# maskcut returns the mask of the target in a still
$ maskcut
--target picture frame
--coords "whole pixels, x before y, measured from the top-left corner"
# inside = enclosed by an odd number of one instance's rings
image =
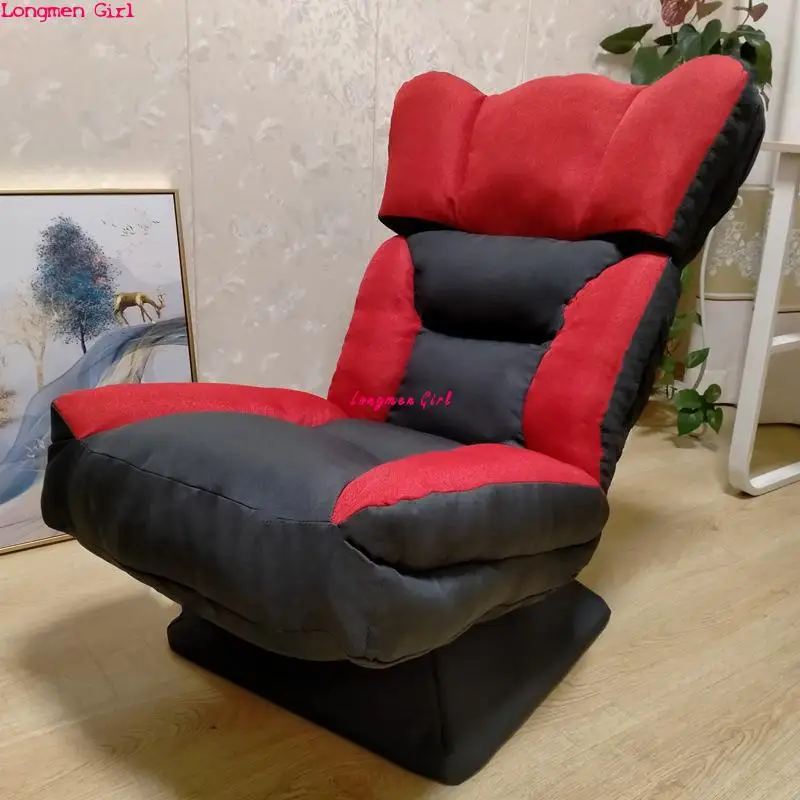
[[[71,539],[60,533],[49,536],[40,513],[41,485],[49,442],[51,402],[64,393],[110,384],[160,382],[197,382],[197,367],[179,194],[175,189],[120,189],[0,190],[0,404],[0,555]]]

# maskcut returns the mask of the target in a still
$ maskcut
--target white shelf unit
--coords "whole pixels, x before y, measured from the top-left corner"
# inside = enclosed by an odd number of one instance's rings
[[[756,496],[783,487],[800,480],[800,452],[796,462],[756,475],[751,473],[751,462],[760,416],[770,358],[774,353],[800,349],[800,334],[775,334],[777,316],[779,308],[783,271],[789,255],[800,181],[800,142],[765,142],[762,149],[775,153],[777,158],[777,174],[765,238],[762,262],[754,303],[753,315],[746,353],[729,457],[729,481],[733,487],[751,496]]]

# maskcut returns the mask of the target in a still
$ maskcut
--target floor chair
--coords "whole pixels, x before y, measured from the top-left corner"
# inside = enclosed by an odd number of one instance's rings
[[[393,234],[380,246],[365,271],[327,397],[289,389],[202,383],[115,385],[63,395],[52,406],[52,434],[42,498],[43,519],[49,527],[72,535],[89,551],[180,604],[182,613],[168,628],[169,645],[184,657],[410,770],[444,784],[460,784],[481,769],[562,679],[607,625],[609,607],[576,579],[595,553],[609,514],[608,491],[627,436],[648,400],[680,296],[682,271],[732,204],[755,159],[764,133],[764,110],[751,74],[732,57],[710,56],[689,61],[651,86],[628,85],[595,74],[540,78],[493,96],[448,73],[425,73],[404,84],[396,97],[390,130],[388,173],[378,217]]]

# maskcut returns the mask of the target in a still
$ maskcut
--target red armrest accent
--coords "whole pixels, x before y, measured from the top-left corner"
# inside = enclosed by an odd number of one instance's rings
[[[388,403],[377,410],[371,406],[354,404],[355,394],[375,398],[396,396],[401,385],[421,324],[414,302],[414,267],[407,242],[403,237],[393,237],[382,244],[373,257],[364,275],[357,297],[353,314],[331,382],[327,397],[355,418],[385,421],[391,408]]]
[[[307,426],[315,426],[347,417],[344,411],[321,397],[296,390],[216,383],[153,383],[149,384],[120,384],[73,392],[61,396],[52,404],[76,438],[83,438],[104,431],[163,415],[180,413],[214,411],[260,414]]]
[[[668,264],[667,256],[638,254],[609,267],[597,278],[588,282],[565,308],[563,327],[544,355],[527,393],[523,410],[523,429],[526,446],[560,461],[574,464],[599,481],[603,456],[603,425],[627,351],[656,288]],[[553,409],[557,409],[558,424],[553,424]]]
[[[467,491],[491,484],[528,482],[543,483],[562,483],[597,487],[597,482],[580,469],[537,452],[502,444],[480,444],[465,446],[454,450],[429,452],[410,456],[376,466],[351,481],[340,494],[332,511],[331,520],[334,524],[340,524],[356,513],[368,507],[388,506],[403,501],[417,500],[434,493]]]

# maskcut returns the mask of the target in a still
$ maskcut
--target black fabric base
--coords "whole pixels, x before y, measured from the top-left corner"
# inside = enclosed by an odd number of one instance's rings
[[[417,774],[448,785],[459,785],[479,771],[549,694],[605,628],[611,613],[603,599],[574,581],[534,604],[473,628],[452,643],[417,659],[385,669],[366,669],[348,662],[318,662],[297,660],[267,652],[241,640],[199,617],[183,613],[168,626],[169,646],[181,656]]]

